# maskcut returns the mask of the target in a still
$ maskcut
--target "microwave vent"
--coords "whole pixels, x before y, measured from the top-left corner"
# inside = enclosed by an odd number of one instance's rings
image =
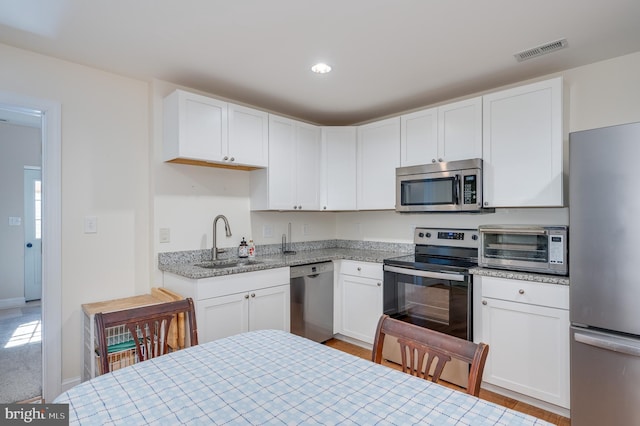
[[[564,48],[568,46],[567,39],[561,39],[552,42],[546,43],[542,45],[519,52],[514,55],[518,62],[520,62],[550,53]]]

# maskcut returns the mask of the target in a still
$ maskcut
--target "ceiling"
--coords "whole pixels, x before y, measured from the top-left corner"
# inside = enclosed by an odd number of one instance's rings
[[[0,0],[0,42],[139,79],[160,79],[318,124],[341,125],[358,123],[598,61],[640,51],[640,0],[243,0],[49,0]],[[563,38],[567,40],[569,47],[518,63],[514,53]],[[329,74],[313,74],[309,68],[320,60],[334,67]]]

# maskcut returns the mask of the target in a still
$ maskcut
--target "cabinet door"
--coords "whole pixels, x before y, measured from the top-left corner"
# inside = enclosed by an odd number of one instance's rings
[[[376,329],[378,321],[383,311],[382,288],[382,280],[340,274],[341,317],[342,324],[340,333],[346,336],[351,337],[370,344],[373,344]]]
[[[486,207],[538,207],[563,205],[563,172],[562,87],[562,78],[556,78],[483,96],[483,121],[484,201]]]
[[[249,330],[272,329],[276,329],[290,332],[290,287],[288,284],[280,286],[252,291],[249,294]]]
[[[211,98],[183,91],[177,90],[164,99],[164,143],[164,160],[168,161],[180,158],[185,159],[215,162],[223,162],[224,157],[227,153],[228,128],[227,123],[227,103]]]
[[[563,407],[569,408],[569,311],[560,309],[482,297],[482,339],[490,348],[483,376],[485,382]]]
[[[357,206],[359,210],[395,210],[395,170],[400,164],[400,117],[395,117],[370,124],[359,126],[357,150],[358,154],[357,169]]]
[[[228,133],[228,154],[229,162],[235,164],[259,167],[268,167],[268,114],[262,111],[257,110],[233,104],[228,104],[228,120],[229,124]]]
[[[293,206],[294,210],[319,210],[320,204],[320,128],[316,126],[303,123],[295,123],[296,147],[296,160],[294,164],[296,174],[294,182],[296,189],[295,205]]]
[[[248,299],[249,295],[246,293],[239,293],[226,296],[217,297],[196,301],[196,309],[199,343],[203,343],[244,332],[249,331],[248,316]]]
[[[452,161],[469,159],[482,157],[482,97],[478,97],[442,106],[438,108],[438,161]]]
[[[420,165],[430,163],[434,163],[438,161],[438,108],[431,108],[430,109],[419,111],[401,116],[401,166],[405,166]]]
[[[269,115],[269,156],[268,179],[268,203],[269,209],[284,210],[290,210],[296,205],[295,188],[295,161],[296,157],[295,144],[295,138],[296,134],[294,121],[283,117]]]
[[[356,126],[337,126],[335,127],[322,127],[321,181],[320,185],[321,191],[321,201],[320,206],[321,210],[356,210],[356,204]]]

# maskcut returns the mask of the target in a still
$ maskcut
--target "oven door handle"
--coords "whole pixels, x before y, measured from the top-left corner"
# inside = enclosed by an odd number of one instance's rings
[[[385,271],[408,275],[413,276],[418,276],[427,278],[444,279],[454,281],[465,281],[465,275],[445,273],[432,271],[426,271],[411,269],[396,267],[394,266],[384,265],[383,269]]]

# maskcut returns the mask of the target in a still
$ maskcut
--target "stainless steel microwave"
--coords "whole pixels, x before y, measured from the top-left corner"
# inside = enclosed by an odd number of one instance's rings
[[[477,159],[445,162],[415,166],[396,168],[396,212],[490,212],[494,209],[483,209],[482,204],[482,159]]]
[[[501,225],[483,225],[479,227],[480,239],[480,247],[478,264],[482,267],[495,268],[560,275],[568,275],[568,226]]]

